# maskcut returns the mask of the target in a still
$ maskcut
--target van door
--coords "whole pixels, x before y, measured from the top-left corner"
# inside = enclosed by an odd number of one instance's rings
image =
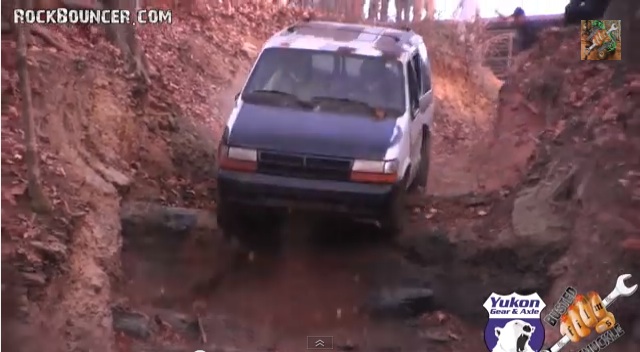
[[[409,102],[410,112],[410,154],[411,164],[415,166],[411,168],[411,178],[413,178],[417,169],[416,165],[418,165],[420,158],[420,153],[422,141],[422,128],[424,119],[423,114],[420,110],[420,100],[422,88],[421,87],[422,81],[420,71],[419,73],[420,67],[413,58],[408,63]],[[417,52],[413,56],[418,57]]]
[[[421,91],[419,100],[420,106],[421,118],[424,124],[430,128],[433,122],[434,108],[434,101],[431,77],[431,70],[428,58],[427,51],[425,44],[421,41],[418,47],[418,55],[416,65],[420,66]]]

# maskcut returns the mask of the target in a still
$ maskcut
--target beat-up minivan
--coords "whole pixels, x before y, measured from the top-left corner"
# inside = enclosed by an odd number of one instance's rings
[[[434,106],[429,58],[422,37],[409,30],[317,21],[305,21],[282,30],[267,41],[257,59],[242,90],[236,97],[236,104],[229,118],[219,145],[217,183],[217,219],[221,230],[231,233],[247,225],[257,225],[262,229],[278,224],[288,209],[313,209],[347,214],[355,218],[376,221],[385,235],[394,235],[401,231],[405,209],[404,202],[407,193],[426,187],[429,168],[430,142]],[[264,231],[256,231],[253,236],[263,236]]]

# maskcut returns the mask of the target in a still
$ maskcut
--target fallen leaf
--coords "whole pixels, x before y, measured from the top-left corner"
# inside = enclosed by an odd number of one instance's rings
[[[6,190],[3,189],[2,196],[3,194],[3,199],[9,202],[10,204],[15,205],[17,204],[16,197],[25,194],[25,193],[27,189],[27,185],[26,183],[22,183],[22,184],[13,185]]]

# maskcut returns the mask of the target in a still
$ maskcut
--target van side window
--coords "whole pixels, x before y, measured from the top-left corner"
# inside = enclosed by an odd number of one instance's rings
[[[418,82],[418,76],[416,71],[412,62],[411,61],[407,63],[408,67],[409,96],[411,109],[414,110],[418,109],[419,105],[420,88]]]
[[[422,83],[423,90],[422,94],[425,94],[431,91],[432,87],[429,62],[427,61],[422,61],[422,77],[423,85]]]
[[[422,61],[418,53],[415,53],[412,58],[412,65],[414,68],[415,72],[415,76],[417,84],[418,92],[418,96],[420,96],[425,92],[423,89],[422,66]]]

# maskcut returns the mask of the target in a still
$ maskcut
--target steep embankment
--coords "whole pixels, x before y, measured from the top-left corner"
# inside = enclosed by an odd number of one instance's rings
[[[69,351],[93,349],[114,350],[110,307],[113,286],[120,276],[120,200],[124,197],[156,199],[165,204],[187,204],[210,207],[211,170],[215,162],[214,146],[221,120],[221,99],[231,100],[234,92],[226,92],[228,82],[248,64],[260,42],[274,31],[301,16],[303,11],[256,4],[248,4],[231,10],[216,6],[193,9],[195,15],[177,11],[173,25],[139,27],[139,35],[148,57],[152,81],[148,96],[131,80],[117,51],[106,39],[101,28],[49,27],[49,42],[35,35],[29,49],[29,69],[40,152],[42,183],[54,209],[50,214],[36,215],[31,213],[26,193],[26,170],[22,140],[21,97],[17,82],[15,39],[11,35],[2,37],[2,245],[3,272],[11,274],[12,280],[3,283],[3,308],[11,306],[16,309],[3,310],[3,317],[16,322],[11,331],[8,324],[3,324],[3,332],[12,331],[16,339],[52,351]],[[36,328],[42,320],[47,322],[47,330]]]
[[[422,35],[428,47],[432,66],[434,92],[437,100],[434,131],[434,150],[428,192],[437,195],[458,195],[478,190],[494,190],[510,186],[517,182],[522,172],[515,157],[505,162],[505,167],[498,171],[491,164],[491,150],[500,147],[492,145],[490,133],[493,128],[498,92],[502,84],[488,68],[481,66],[480,37],[478,31],[482,30],[479,23],[462,24],[450,21],[432,21],[426,20],[412,26],[415,31]]]
[[[557,279],[548,299],[552,303],[569,284],[584,291],[594,289],[602,294],[611,291],[618,274],[631,273],[637,278],[640,274],[638,256],[624,245],[638,239],[640,224],[637,215],[640,211],[640,112],[638,104],[640,95],[640,72],[632,71],[623,63],[577,61],[574,28],[548,31],[544,35],[545,41],[519,60],[510,77],[511,85],[505,87],[501,102],[498,124],[501,139],[531,139],[537,146],[527,177],[521,185],[514,207],[523,206],[534,198],[539,198],[539,205],[527,211],[534,213],[543,207],[550,207],[555,214],[564,214],[566,230],[559,233],[569,245],[566,253],[552,258],[554,262],[550,273]],[[616,311],[620,324],[630,331],[638,328],[638,308],[640,301],[637,295],[626,300]],[[628,339],[628,344],[616,348],[636,350],[633,339]],[[540,218],[537,225],[548,223],[549,218]],[[549,329],[548,333],[557,339],[557,332]]]

